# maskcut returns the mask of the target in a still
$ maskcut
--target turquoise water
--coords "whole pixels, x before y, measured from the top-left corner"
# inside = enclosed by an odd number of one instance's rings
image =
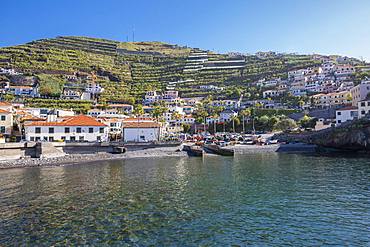
[[[63,167],[0,170],[0,246],[18,246],[22,245],[45,246],[55,245],[134,246],[225,246],[235,245],[274,246],[289,245],[296,246],[345,245],[370,246],[370,159],[364,158],[306,156],[290,154],[254,154],[232,157],[174,158],[137,159],[122,161],[114,161]]]

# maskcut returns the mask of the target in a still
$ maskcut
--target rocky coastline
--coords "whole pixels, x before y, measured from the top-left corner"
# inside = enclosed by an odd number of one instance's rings
[[[92,162],[110,160],[120,160],[137,158],[156,157],[185,157],[188,155],[184,152],[180,151],[180,147],[161,147],[157,148],[152,148],[137,150],[129,151],[123,154],[113,154],[104,152],[91,154],[71,154],[57,157],[43,158],[25,158],[13,160],[8,160],[0,161],[0,169],[13,168],[40,167],[47,167],[64,166]]]

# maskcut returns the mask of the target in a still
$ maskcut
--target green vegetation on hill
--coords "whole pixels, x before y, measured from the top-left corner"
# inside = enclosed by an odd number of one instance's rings
[[[318,65],[319,61],[314,59],[312,55],[272,54],[265,58],[261,58],[254,55],[242,56],[246,61],[246,68],[232,69],[216,69],[193,71],[184,71],[188,54],[200,50],[158,42],[120,42],[102,39],[82,37],[58,37],[51,39],[42,39],[19,46],[0,48],[0,67],[12,67],[39,78],[41,85],[41,93],[50,96],[58,96],[61,92],[63,83],[67,82],[63,75],[79,72],[94,73],[97,77],[96,82],[100,83],[106,90],[100,97],[98,101],[114,101],[131,102],[135,100],[140,100],[145,93],[150,90],[164,90],[169,82],[189,80],[189,81],[177,84],[176,88],[183,97],[215,95],[215,97],[238,96],[238,92],[250,92],[251,96],[255,90],[250,90],[250,83],[262,78],[286,77],[286,71]],[[212,92],[201,90],[198,86],[211,84],[219,87],[228,86],[230,92]],[[208,52],[210,61],[215,60],[226,60],[231,58],[227,55]]]

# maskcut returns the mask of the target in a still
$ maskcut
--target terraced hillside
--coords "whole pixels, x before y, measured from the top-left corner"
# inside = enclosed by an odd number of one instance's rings
[[[267,57],[217,54],[207,51],[158,42],[120,42],[102,39],[79,37],[59,37],[51,39],[44,39],[17,46],[0,48],[0,67],[11,67],[28,75],[36,76],[45,87],[53,83],[58,84],[52,88],[60,89],[66,81],[65,77],[76,72],[81,72],[94,75],[95,80],[107,90],[100,96],[99,101],[115,101],[130,102],[140,99],[147,90],[162,90],[170,85],[180,91],[183,97],[192,96],[203,96],[211,94],[222,97],[225,93],[204,91],[198,86],[205,85],[226,86],[243,91],[248,89],[249,83],[264,77],[284,76],[288,70],[316,65],[320,62],[309,55],[291,55],[273,54]],[[202,54],[205,59],[198,59],[196,55],[192,59],[192,54]],[[59,90],[52,95],[58,95]],[[47,82],[44,78],[48,78]]]

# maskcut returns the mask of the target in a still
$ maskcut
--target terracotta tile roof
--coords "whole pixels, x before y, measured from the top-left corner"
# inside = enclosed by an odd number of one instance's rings
[[[47,119],[38,117],[32,116],[26,116],[22,118],[21,119],[22,122],[27,121],[47,121],[45,120]]]
[[[354,106],[348,106],[346,107],[342,107],[344,108],[337,109],[337,111],[350,110],[358,110],[358,108]]]
[[[126,118],[122,121],[125,122],[131,122],[146,121],[154,121],[153,118],[147,117],[138,117],[140,118],[128,117],[130,118]]]
[[[104,127],[108,126],[100,122],[89,116],[83,115],[78,115],[80,116],[65,117],[63,121],[59,122],[32,122],[28,124],[24,125],[27,126],[93,126]]]
[[[12,106],[10,103],[6,102],[0,102],[0,106]]]
[[[131,107],[133,105],[125,104],[110,104],[107,106],[112,107],[129,107],[127,106]]]
[[[155,122],[123,122],[123,128],[159,128],[160,126],[160,124]]]
[[[32,89],[32,87],[30,86],[11,86],[8,88],[14,88],[27,89]]]
[[[0,108],[0,113],[3,114],[10,114],[11,112],[1,109]]]

